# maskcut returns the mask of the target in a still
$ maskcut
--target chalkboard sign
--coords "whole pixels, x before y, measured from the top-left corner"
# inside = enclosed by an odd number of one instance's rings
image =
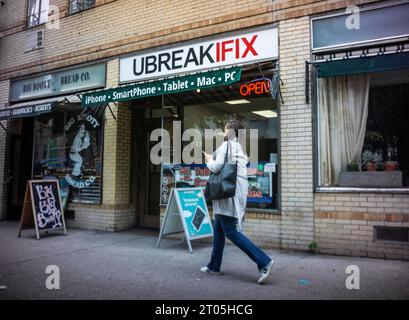
[[[190,241],[196,239],[211,237],[213,234],[213,230],[204,195],[203,188],[198,188],[173,188],[171,191],[159,237],[157,247],[159,248],[162,237],[166,235],[184,232],[189,251],[193,252]]]
[[[60,194],[58,180],[30,180],[27,184],[22,214],[20,223],[19,238],[21,234],[22,229],[30,229],[35,228],[36,230],[37,239],[40,239],[39,232],[41,231],[56,230],[63,230],[66,235],[66,229],[63,209]]]

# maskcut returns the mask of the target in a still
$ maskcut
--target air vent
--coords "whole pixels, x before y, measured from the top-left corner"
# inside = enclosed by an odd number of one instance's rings
[[[405,242],[409,242],[409,228],[387,227],[375,227],[375,240],[394,241]]]
[[[42,30],[38,31],[32,32],[27,35],[26,42],[26,52],[42,48],[43,46],[44,34],[44,30]]]

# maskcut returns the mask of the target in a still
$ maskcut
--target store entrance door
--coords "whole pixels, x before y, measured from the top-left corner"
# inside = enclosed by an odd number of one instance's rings
[[[136,172],[135,183],[135,203],[138,227],[145,228],[159,228],[160,209],[159,205],[160,199],[160,165],[153,165],[150,160],[150,152],[151,148],[156,142],[150,142],[150,135],[152,131],[161,127],[161,119],[150,117],[147,109],[142,109],[134,111],[134,116],[136,127],[135,152],[135,168]]]
[[[23,118],[21,126],[21,135],[12,134],[10,138],[10,143],[9,166],[7,181],[8,187],[8,193],[7,220],[13,220],[20,219],[23,205],[27,181],[31,179],[32,171],[33,134],[34,124],[33,118]]]

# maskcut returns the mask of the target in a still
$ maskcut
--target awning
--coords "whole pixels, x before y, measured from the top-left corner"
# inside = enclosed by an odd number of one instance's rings
[[[66,102],[69,103],[79,103],[81,102],[80,98],[76,95],[70,95],[68,96],[58,97],[40,100],[35,101],[31,101],[15,104],[8,108],[0,109],[0,120],[4,120],[16,118],[31,117],[37,116],[46,113],[51,112],[58,103]]]
[[[320,62],[315,64],[318,77],[330,77],[337,76],[358,74],[378,72],[409,68],[409,53],[405,52],[406,53],[399,53],[379,55],[370,57],[348,58],[325,62]]]
[[[163,79],[133,84],[110,89],[86,93],[82,95],[82,107],[92,107],[113,102],[121,102],[154,96],[197,90],[198,89],[205,89],[227,85],[240,81],[241,77],[242,67],[232,67],[230,68],[208,71],[200,73]]]

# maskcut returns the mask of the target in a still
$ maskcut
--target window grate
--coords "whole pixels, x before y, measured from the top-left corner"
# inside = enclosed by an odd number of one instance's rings
[[[24,52],[34,51],[32,50],[40,49],[43,47],[44,35],[44,30],[39,30],[41,31],[37,31],[29,33],[26,38],[26,51]]]
[[[375,235],[375,240],[391,241],[408,242],[409,242],[409,228],[387,227],[374,227]]]

